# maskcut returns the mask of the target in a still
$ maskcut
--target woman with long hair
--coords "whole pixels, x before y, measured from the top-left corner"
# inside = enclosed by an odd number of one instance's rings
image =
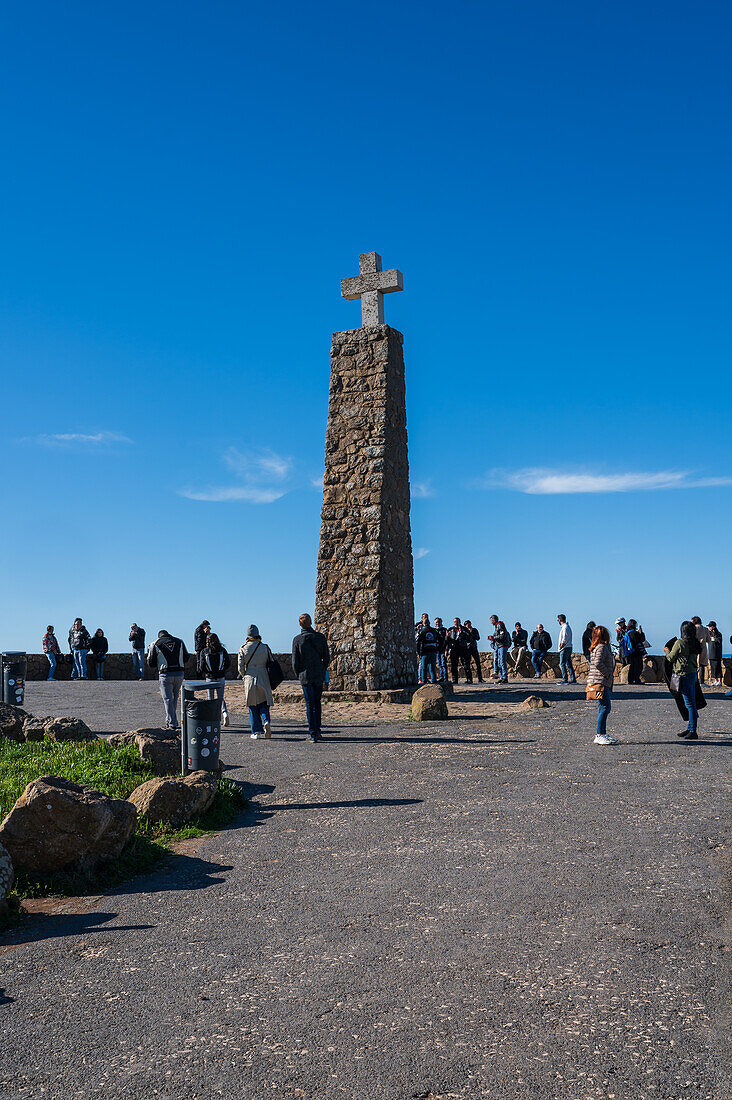
[[[593,743],[600,745],[610,745],[617,744],[617,740],[606,733],[607,718],[611,710],[611,697],[614,684],[615,658],[610,642],[609,630],[602,625],[594,626],[590,648],[590,665],[587,681],[587,699],[596,699],[598,703],[596,736]]]
[[[216,686],[209,691],[209,698],[217,697],[221,699],[221,710],[222,726],[229,726],[229,717],[224,697],[225,685],[225,674],[230,666],[230,656],[221,643],[217,634],[211,632],[206,635],[206,644],[200,654],[200,672],[205,680],[215,682]]]
[[[702,645],[697,636],[696,626],[690,621],[685,621],[681,624],[680,637],[673,640],[664,647],[667,660],[671,667],[671,690],[681,698],[688,715],[688,728],[679,732],[677,736],[690,740],[698,739],[697,729],[698,715],[697,690],[698,674],[698,659],[702,649]]]

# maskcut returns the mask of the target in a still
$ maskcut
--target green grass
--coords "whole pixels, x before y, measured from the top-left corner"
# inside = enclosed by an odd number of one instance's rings
[[[0,818],[7,814],[28,783],[42,775],[54,775],[88,786],[112,797],[125,798],[139,785],[154,776],[152,769],[141,760],[135,746],[112,747],[105,741],[55,743],[51,741],[20,743],[0,739]],[[119,858],[108,863],[91,875],[78,872],[59,872],[46,876],[36,876],[20,871],[16,878],[15,893],[22,897],[63,896],[79,896],[102,893],[135,875],[148,872],[165,856],[171,844],[179,840],[197,838],[226,827],[243,809],[246,799],[240,786],[221,776],[216,795],[209,811],[192,819],[183,829],[174,830],[164,825],[153,826],[139,817],[136,831]]]

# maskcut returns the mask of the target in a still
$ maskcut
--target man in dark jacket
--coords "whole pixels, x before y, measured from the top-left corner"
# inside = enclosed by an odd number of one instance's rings
[[[542,624],[540,623],[531,638],[530,643],[532,654],[531,660],[535,671],[535,678],[540,678],[543,660],[546,653],[550,650],[552,642],[550,635],[544,629]]]
[[[429,681],[433,683],[437,681],[436,668],[439,640],[436,630],[430,625],[428,616],[423,616],[422,627],[416,639],[416,648],[419,659],[419,685]]]
[[[447,654],[447,639],[448,631],[444,626],[441,618],[436,616],[434,626],[438,640],[437,663],[438,675],[440,680],[447,681],[448,677],[446,652]]]
[[[518,674],[519,670],[519,665],[528,645],[528,633],[522,626],[520,622],[516,622],[511,637],[512,646],[508,658],[508,662],[513,672]]]
[[[472,683],[472,673],[469,658],[469,650],[472,639],[472,635],[462,625],[460,618],[455,617],[453,627],[447,633],[447,647],[450,657],[452,680],[455,684],[459,683],[459,676],[458,661],[462,663],[465,671],[467,683]]]
[[[160,630],[156,642],[151,644],[148,653],[148,664],[151,669],[158,669],[160,692],[163,699],[166,713],[166,728],[174,730],[180,729],[177,713],[177,704],[184,678],[185,664],[189,655],[182,640],[172,635],[166,630]]]
[[[624,651],[629,664],[628,679],[628,684],[639,686],[642,682],[640,677],[643,669],[643,658],[645,651],[642,646],[640,634],[637,629],[637,621],[631,618],[627,624],[627,630],[623,638]]]
[[[293,638],[292,649],[293,669],[301,684],[305,701],[309,731],[310,742],[319,742],[323,740],[321,732],[322,709],[321,705],[323,688],[330,659],[330,655],[326,638],[323,634],[313,629],[310,615],[304,612],[299,618],[301,632]]]
[[[137,680],[143,680],[145,668],[145,641],[146,633],[144,629],[140,627],[135,623],[132,623],[130,629],[129,640],[132,644],[133,669]]]
[[[582,636],[582,650],[585,657],[588,661],[590,660],[591,646],[593,633],[596,626],[595,621],[589,621]]]
[[[473,627],[471,620],[466,620],[464,625],[466,630],[470,633],[471,637],[468,653],[468,663],[471,668],[471,661],[475,661],[478,682],[483,682],[480,658],[477,643],[480,639],[480,634],[477,628]]]
[[[210,622],[204,619],[195,630],[194,635],[194,647],[196,658],[196,667],[198,675],[203,675],[202,670],[202,653],[207,644],[208,637],[211,631]]]
[[[87,653],[90,647],[91,638],[87,629],[83,625],[82,619],[77,617],[74,622],[69,632],[68,639],[73,661],[71,679],[87,679]]]

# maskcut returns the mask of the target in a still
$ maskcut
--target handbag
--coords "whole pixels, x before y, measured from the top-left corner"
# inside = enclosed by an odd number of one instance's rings
[[[600,701],[604,697],[605,685],[600,683],[586,684],[586,686],[586,699],[589,700]]]
[[[274,658],[268,646],[268,657],[266,667],[270,683],[270,686],[273,691],[281,684],[285,677],[279,662]]]

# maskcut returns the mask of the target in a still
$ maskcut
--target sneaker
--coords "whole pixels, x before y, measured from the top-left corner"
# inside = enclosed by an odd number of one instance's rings
[[[312,743],[317,743],[318,739],[315,735],[310,735],[308,740]]]
[[[264,735],[265,739],[271,739],[271,725],[269,721],[264,721]]]
[[[254,739],[252,740],[258,739],[258,735],[257,733],[254,733],[250,734],[250,739]]]
[[[230,725],[230,722],[228,714],[224,714],[222,717],[222,727],[226,727]]]
[[[692,733],[690,732],[686,734],[685,739],[688,740],[697,740],[698,736],[696,732]]]
[[[594,738],[594,744],[606,746],[609,745],[618,744],[617,740],[611,737],[606,734],[598,735]]]

